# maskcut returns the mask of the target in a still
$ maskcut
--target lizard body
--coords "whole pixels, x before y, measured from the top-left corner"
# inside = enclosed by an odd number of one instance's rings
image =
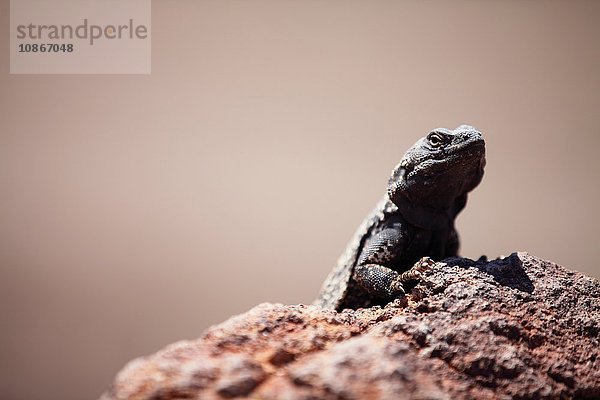
[[[402,160],[394,169],[388,183],[387,193],[359,227],[338,262],[325,281],[315,304],[331,309],[357,308],[384,304],[404,294],[403,282],[417,278],[431,260],[439,261],[444,258],[457,255],[459,244],[458,235],[454,227],[455,216],[466,206],[467,193],[476,187],[481,181],[485,164],[485,144],[481,133],[471,126],[463,125],[453,130],[442,128],[435,129],[415,143],[405,154]]]

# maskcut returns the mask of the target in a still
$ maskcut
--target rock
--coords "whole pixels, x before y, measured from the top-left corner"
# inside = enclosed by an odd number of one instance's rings
[[[337,312],[304,305],[263,304],[208,330],[197,340],[176,343],[153,355],[132,361],[123,368],[101,400],[132,399],[212,399],[235,398],[307,400],[312,399],[427,399],[600,398],[600,281],[524,253],[515,253],[508,257],[488,262],[454,258],[437,267],[420,282],[406,299],[383,307]]]

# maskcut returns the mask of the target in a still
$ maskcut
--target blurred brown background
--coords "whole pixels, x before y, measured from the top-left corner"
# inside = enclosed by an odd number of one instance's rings
[[[3,399],[81,399],[98,397],[125,362],[180,339],[198,337],[204,329],[260,302],[309,303],[360,221],[382,195],[390,171],[411,144],[433,127],[470,123],[484,132],[488,145],[488,172],[458,220],[465,257],[498,256],[522,249],[594,276],[600,276],[598,234],[600,90],[600,2],[566,1],[523,2],[321,1],[153,1],[152,75],[146,76],[24,76],[8,75],[8,0],[0,1],[2,33],[0,75],[0,313],[0,385]]]

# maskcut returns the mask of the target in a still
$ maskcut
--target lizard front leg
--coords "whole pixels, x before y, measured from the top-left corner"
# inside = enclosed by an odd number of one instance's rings
[[[403,234],[400,229],[392,228],[388,228],[383,230],[367,242],[358,260],[353,273],[353,278],[358,284],[364,290],[372,296],[384,299],[390,299],[405,294],[402,282],[406,280],[401,274],[385,266],[390,264],[392,260],[398,256],[403,250],[405,240]]]
[[[411,268],[403,273],[399,273],[385,266],[391,262],[394,258],[398,257],[403,250],[405,240],[400,229],[394,228],[388,228],[383,230],[370,240],[361,253],[354,271],[353,278],[367,293],[376,297],[386,299],[391,299],[399,296],[405,294],[403,283],[408,281],[421,279],[423,272],[430,270],[435,263],[430,257],[423,257]]]

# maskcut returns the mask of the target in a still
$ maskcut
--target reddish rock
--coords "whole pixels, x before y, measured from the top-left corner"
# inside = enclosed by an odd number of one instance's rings
[[[272,399],[512,399],[600,398],[600,281],[524,253],[518,253],[501,260],[478,262],[456,258],[437,268],[415,287],[408,298],[386,307],[336,312],[303,305],[262,304],[207,331],[198,340],[178,342],[150,356],[134,360],[123,368],[102,400],[131,399],[213,399],[236,398]]]

